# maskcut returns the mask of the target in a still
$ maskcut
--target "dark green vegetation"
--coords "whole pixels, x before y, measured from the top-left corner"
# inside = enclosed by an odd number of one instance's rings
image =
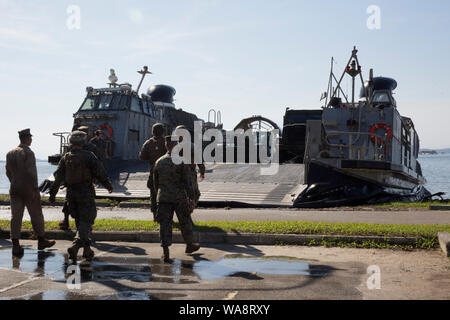
[[[447,204],[447,202],[439,201],[428,201],[426,202],[398,202],[388,203],[376,205],[377,208],[396,209],[396,208],[415,209],[421,209],[428,210],[430,205],[440,205]]]

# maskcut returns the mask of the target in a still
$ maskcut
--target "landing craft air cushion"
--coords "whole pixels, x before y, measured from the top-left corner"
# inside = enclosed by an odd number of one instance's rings
[[[420,200],[431,195],[423,186],[426,181],[422,174],[418,160],[419,139],[412,120],[399,114],[393,92],[397,85],[394,79],[372,76],[372,69],[368,82],[363,81],[361,68],[355,47],[344,71],[338,81],[331,68],[327,92],[323,96],[326,105],[319,109],[286,109],[281,130],[276,123],[262,116],[254,116],[244,119],[234,127],[234,133],[238,128],[256,133],[245,139],[245,144],[226,140],[227,133],[223,128],[220,111],[209,110],[207,123],[174,105],[175,88],[164,85],[153,86],[144,94],[139,95],[139,89],[145,76],[148,72],[147,67],[138,72],[143,76],[136,91],[129,83],[119,84],[112,69],[108,88],[87,88],[87,96],[74,117],[81,120],[81,125],[88,126],[91,136],[95,130],[103,130],[107,142],[109,159],[105,163],[116,191],[109,196],[105,190],[97,189],[97,196],[124,198],[149,198],[147,186],[148,165],[137,158],[142,144],[151,136],[151,126],[158,122],[164,123],[169,134],[177,125],[183,125],[194,134],[194,123],[199,120],[202,134],[209,129],[216,129],[223,133],[223,155],[231,148],[235,154],[233,158],[206,164],[206,180],[199,184],[201,193],[200,205],[233,205],[263,207],[320,207],[400,200]],[[263,144],[268,153],[277,151],[263,137],[273,136],[277,129],[281,134],[277,154],[280,163],[274,175],[262,175],[261,171],[274,164],[250,160],[249,153],[257,145],[256,151]],[[49,162],[56,164],[61,155],[67,148],[67,137],[69,132],[54,134],[61,138],[60,155],[49,156]],[[341,87],[342,80],[346,75],[352,78],[352,90],[351,97],[346,96]],[[357,78],[361,80],[361,91],[359,100],[355,102],[355,86]],[[237,159],[240,151],[246,153],[242,162]],[[203,140],[202,149],[207,144]]]

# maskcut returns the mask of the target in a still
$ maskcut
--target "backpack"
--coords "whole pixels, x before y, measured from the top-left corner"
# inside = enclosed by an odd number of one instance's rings
[[[68,186],[85,183],[92,183],[92,176],[90,168],[88,168],[85,160],[83,156],[79,153],[68,152],[64,157],[66,169],[65,175],[66,175],[65,179]]]

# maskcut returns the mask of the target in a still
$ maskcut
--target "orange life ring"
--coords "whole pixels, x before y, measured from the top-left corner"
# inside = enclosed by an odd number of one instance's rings
[[[389,141],[392,137],[392,131],[388,125],[384,123],[377,123],[372,126],[370,130],[370,136],[371,140],[374,144],[376,141],[378,145],[379,144],[386,142],[384,138],[376,137],[375,134],[376,129],[380,128],[384,128],[386,130],[387,138]]]
[[[105,138],[108,140],[112,137],[112,129],[110,125],[106,123],[102,125],[100,125],[99,129],[101,130],[106,129],[108,130],[108,134],[110,136]]]

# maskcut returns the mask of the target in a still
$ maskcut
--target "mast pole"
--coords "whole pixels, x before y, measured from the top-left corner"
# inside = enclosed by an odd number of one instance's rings
[[[345,75],[346,72],[345,69],[341,76],[337,84],[337,87],[334,89],[332,97],[333,96],[334,96],[339,88],[342,81]],[[352,55],[349,60],[347,64],[346,65],[346,66],[350,66],[349,65],[353,58],[353,55]]]
[[[325,107],[328,107],[328,98],[330,93],[333,89],[332,87],[333,69],[333,65],[334,59],[332,56],[331,61],[331,66],[329,80],[327,89],[327,93],[325,99]]]
[[[355,78],[356,77],[352,76],[352,107],[354,107],[355,99]]]
[[[137,88],[136,93],[138,94],[139,91],[146,74],[152,74],[149,70],[148,72],[148,67],[146,66],[144,66],[142,70],[138,71],[138,73],[142,75],[141,79]]]

